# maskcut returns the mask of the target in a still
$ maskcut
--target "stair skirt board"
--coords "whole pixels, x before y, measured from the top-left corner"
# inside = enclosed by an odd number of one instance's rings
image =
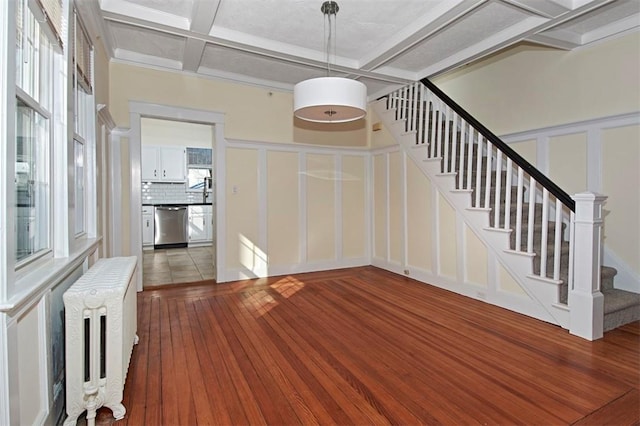
[[[567,284],[531,275],[538,272],[540,268],[539,262],[534,262],[535,256],[528,256],[524,253],[511,250],[515,240],[512,232],[489,227],[494,220],[492,209],[473,207],[476,201],[473,190],[459,188],[457,172],[442,173],[442,158],[437,157],[427,158],[428,145],[416,145],[416,131],[405,132],[405,120],[396,120],[395,110],[386,110],[385,99],[373,103],[373,107],[399,145],[402,152],[406,153],[431,182],[434,187],[454,208],[463,217],[464,221],[480,238],[510,274],[516,279],[532,300],[527,303],[519,303],[511,297],[495,297],[481,298],[477,297],[477,289],[456,282],[452,282],[432,274],[415,271],[415,278],[456,292],[559,325],[569,329],[569,308],[564,304],[568,295]],[[624,303],[610,301],[605,303],[605,331],[635,320],[640,319],[640,295],[635,293],[619,294],[620,290],[613,289],[613,278],[616,269],[603,267],[602,275],[602,290],[606,297],[611,299],[613,294],[618,294],[617,298],[624,299]],[[568,229],[563,221],[561,252],[566,255],[569,250],[567,241]],[[565,282],[568,275],[567,256],[562,259],[561,274]],[[505,170],[500,177],[502,200],[507,192]],[[481,174],[480,201],[485,200],[485,177]],[[551,214],[548,219],[554,226],[549,228],[549,241],[553,241],[555,224]],[[476,179],[474,164],[472,174],[472,182],[475,187]],[[526,244],[527,232],[522,233],[522,244]],[[626,305],[619,309],[611,308],[613,304]],[[490,207],[494,205],[494,195],[489,193],[491,202]],[[535,202],[539,203],[541,197],[536,193]],[[523,230],[527,227],[523,213]],[[542,216],[536,212],[536,223]],[[463,140],[457,142],[458,146],[467,142]],[[389,267],[382,262],[380,266],[386,269]],[[553,262],[547,262],[548,271]],[[528,199],[523,199],[522,204],[528,203]],[[512,217],[512,229],[516,219]],[[502,210],[498,217],[503,220]],[[511,180],[512,192],[515,182]],[[490,182],[493,189],[495,182]],[[552,252],[547,251],[548,258]],[[458,164],[452,164],[455,169]],[[426,134],[428,130],[422,129]]]
[[[407,277],[428,285],[432,285],[439,288],[467,297],[487,303],[543,321],[551,324],[560,325],[550,313],[542,307],[539,303],[535,303],[530,297],[498,291],[493,288],[489,288],[467,283],[460,283],[454,279],[450,279],[444,276],[435,275],[431,272],[419,268],[408,266],[403,268],[398,262],[388,262],[380,258],[373,257],[371,265],[401,275],[407,275]],[[556,314],[565,318],[568,323],[568,312],[562,313],[564,310],[555,308],[560,312]],[[405,274],[405,270],[409,270],[409,275]]]

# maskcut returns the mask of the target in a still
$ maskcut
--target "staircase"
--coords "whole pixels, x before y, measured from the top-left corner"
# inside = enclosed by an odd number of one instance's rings
[[[640,320],[640,294],[617,289],[613,286],[616,269],[598,265],[592,267],[584,261],[590,256],[576,257],[575,248],[578,240],[580,253],[586,252],[581,245],[591,237],[583,233],[585,220],[580,219],[576,230],[576,201],[456,104],[427,79],[395,91],[374,104],[374,109],[405,151],[448,200],[464,217],[465,221],[499,258],[532,299],[538,301],[546,312],[536,317],[572,330],[572,323],[594,321],[595,338],[599,337],[597,330],[607,331],[633,321]],[[600,236],[602,218],[597,216],[600,209],[596,206],[591,209],[596,212],[591,233],[596,236],[592,253],[600,260],[601,245]],[[588,303],[592,319],[575,316],[584,310],[583,302],[585,294],[594,299]],[[572,303],[572,288],[577,301]]]

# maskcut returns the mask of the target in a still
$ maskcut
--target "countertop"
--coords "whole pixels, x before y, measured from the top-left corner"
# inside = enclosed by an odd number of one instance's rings
[[[159,203],[155,204],[143,203],[142,205],[143,207],[148,206],[197,206],[208,205],[212,205],[212,203],[199,203],[195,202],[197,203]]]

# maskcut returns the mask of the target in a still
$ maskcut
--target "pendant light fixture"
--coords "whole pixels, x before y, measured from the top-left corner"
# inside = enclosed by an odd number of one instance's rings
[[[335,32],[335,20],[339,7],[335,1],[325,1],[322,5],[321,10],[328,22],[328,35],[326,48],[327,62],[327,77],[314,78],[297,83],[294,87],[294,115],[302,120],[325,123],[339,123],[353,121],[362,118],[366,115],[367,97],[366,86],[362,83],[352,79],[330,76],[330,54],[332,38]]]

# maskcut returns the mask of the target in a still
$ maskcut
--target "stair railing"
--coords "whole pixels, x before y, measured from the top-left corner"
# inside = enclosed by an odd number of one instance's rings
[[[572,245],[575,202],[569,195],[446,95],[427,78],[392,92],[387,97],[387,110],[395,109],[395,120],[404,121],[405,132],[415,132],[417,145],[426,147],[427,158],[440,159],[442,174],[456,174],[456,190],[471,192],[472,208],[490,211],[490,228],[511,233],[511,251],[534,257],[532,278],[566,284],[559,287],[558,303],[567,304],[567,286],[573,280],[573,249]],[[568,222],[569,236],[562,232]]]

